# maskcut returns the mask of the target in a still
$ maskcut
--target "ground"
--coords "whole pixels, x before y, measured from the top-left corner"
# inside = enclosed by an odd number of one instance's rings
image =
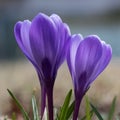
[[[40,90],[39,81],[36,73],[34,68],[31,63],[30,63],[26,60],[19,60],[17,61],[1,61],[0,64],[0,115],[3,114],[9,113],[11,110],[11,106],[10,97],[7,91],[7,89],[9,89],[24,103],[28,103],[29,100],[30,102],[32,92],[35,90],[38,96],[40,94]],[[117,95],[117,106],[116,111],[119,112],[120,110],[120,100],[119,102],[120,96],[120,59],[118,58],[113,58],[109,65],[102,74],[99,75],[99,76],[94,82],[91,86],[86,95],[89,97],[90,101],[91,101],[102,110],[106,112],[109,108],[109,106],[115,95],[116,97]],[[72,82],[71,77],[68,70],[66,63],[64,63],[61,67],[58,72],[57,77],[55,84],[54,93],[54,104],[57,108],[58,107],[63,103],[63,100],[68,91],[72,88]]]

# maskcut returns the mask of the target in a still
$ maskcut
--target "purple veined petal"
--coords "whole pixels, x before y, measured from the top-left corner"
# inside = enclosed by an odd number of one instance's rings
[[[21,28],[21,38],[23,45],[26,50],[26,53],[28,53],[30,58],[34,61],[34,59],[31,48],[30,44],[29,33],[30,28],[31,24],[31,22],[27,20],[23,21]]]
[[[102,43],[101,42],[102,46],[102,55],[95,68],[94,69],[94,70],[91,76],[88,84],[89,84],[94,80],[95,80],[98,75],[104,70],[109,63],[111,59],[112,55],[112,50],[111,46],[106,44],[105,42],[101,41]]]
[[[56,14],[52,14],[50,17],[54,22],[56,25],[57,26],[59,26],[59,23],[62,23],[62,21],[60,17]]]
[[[83,39],[82,35],[79,34],[75,35],[77,34],[73,35],[72,34],[71,41],[70,46],[69,46],[67,54],[67,62],[69,69],[70,72],[72,77],[72,81],[74,86],[74,89],[78,87],[77,86],[76,81],[77,83],[76,79],[75,64],[75,59],[77,50],[80,43]]]
[[[42,13],[38,14],[33,20],[30,28],[30,34],[29,32],[30,38],[30,42],[32,50],[33,55],[37,63],[41,66],[41,60],[42,62],[43,58],[47,58],[46,57],[50,60],[51,63],[53,59],[54,61],[54,54],[53,54],[55,51],[54,42],[56,38],[56,37],[55,27],[52,21],[49,17],[44,14],[40,14]]]
[[[54,63],[52,71],[53,76],[55,73],[55,72],[63,62],[65,60],[67,51],[69,45],[70,37],[71,34],[68,26],[66,25],[68,24],[63,23],[61,19],[58,15],[54,14],[50,16],[50,17],[54,23],[56,28],[56,33],[57,37],[54,43],[55,45],[56,51],[55,55],[56,54]]]
[[[18,22],[15,26],[14,30],[16,39],[19,46],[22,50],[26,56],[27,56],[31,59],[34,59],[32,53],[30,45],[29,36],[29,30],[31,23],[30,21],[26,20],[23,22]]]
[[[62,61],[59,63],[62,63],[63,62],[65,57],[66,57],[68,47],[70,43],[70,41],[71,35],[70,30],[67,24],[64,23],[61,27],[61,31],[60,42],[59,46],[58,53],[61,53],[57,55],[60,55],[56,58],[60,60],[58,61]]]
[[[79,80],[80,75],[79,77],[79,75],[83,74],[83,72],[86,72],[86,77],[89,78],[92,73],[94,68],[96,65],[102,54],[102,46],[99,39],[97,38],[99,37],[93,36],[89,36],[85,38],[80,44],[77,51],[75,61],[76,74]]]
[[[57,44],[56,42],[57,48],[56,46],[57,52],[60,52],[60,54],[62,49],[60,49],[64,47],[65,44],[66,46],[65,42],[69,40],[67,39],[71,34],[69,28],[67,24],[62,22],[61,18],[57,15],[55,14],[51,15],[50,17],[53,21],[56,27],[57,41],[56,39]]]
[[[102,46],[100,41],[98,37],[93,35],[91,36],[86,37],[83,41],[82,40],[77,50],[75,61],[75,68],[76,78],[77,80],[75,82],[76,86],[75,84],[77,90],[80,91],[82,88],[82,91],[86,91],[86,89],[89,89],[86,86],[89,81],[89,77],[90,77],[94,69],[94,68],[96,65],[102,54]]]
[[[56,34],[56,40],[54,42],[55,50],[56,48],[55,55],[55,63],[53,69],[57,69],[58,67],[56,66],[59,66],[60,62],[60,58],[64,58],[62,57],[61,56],[58,60],[59,55],[60,57],[62,53],[61,51],[63,50],[63,46],[66,39],[64,38],[65,34],[64,32],[65,32],[64,24],[63,23],[61,19],[58,15],[54,14],[53,13],[50,17],[53,22],[54,22]]]
[[[60,39],[60,43],[58,49],[58,51],[56,55],[56,60],[55,63],[56,61],[55,67],[56,65],[56,69],[58,69],[62,63],[63,63],[66,58],[68,48],[70,44],[70,39],[71,37],[69,27],[65,24],[63,24],[61,31],[61,35],[59,39]]]
[[[17,43],[22,51],[25,53],[26,53],[26,49],[24,47],[21,36],[21,30],[22,22],[18,21],[20,22],[17,22],[14,28],[14,32]]]
[[[97,74],[96,72],[96,75],[100,74],[102,70],[103,71],[104,70],[110,61],[112,56],[112,50],[111,46],[106,44],[107,43],[102,43],[103,53],[102,51],[102,56],[99,62],[99,69]]]
[[[55,42],[56,46],[55,44],[56,48],[56,55],[55,59],[56,65],[55,63],[56,69],[58,69],[58,67],[62,64],[64,60],[66,55],[67,47],[69,43],[70,34],[71,34],[68,26],[66,25],[68,24],[63,23],[61,19],[58,15],[54,14],[49,17],[53,20],[53,21],[56,27],[56,31],[57,37]]]
[[[58,53],[59,51],[60,45],[62,42],[61,43],[62,39],[60,38],[62,34],[61,33],[62,29],[63,25],[62,27],[63,24],[61,19],[58,15],[54,14],[53,13],[50,17],[53,22],[55,26],[56,36],[56,41],[55,39],[54,44],[56,51],[54,52]],[[56,55],[57,55],[57,54],[56,53]]]
[[[35,61],[33,56],[32,53],[30,45],[29,36],[29,30],[31,23],[30,21],[26,20],[22,22],[17,22],[14,28],[14,32],[16,40],[18,44],[18,45],[23,52],[24,54],[31,62],[35,67],[35,68],[39,69],[38,68],[36,64],[36,61]]]
[[[78,34],[76,36],[76,34],[71,37],[71,42],[68,50],[67,59],[68,66],[70,70],[70,72],[72,76],[76,73],[75,72],[75,60],[77,49],[80,43],[83,39],[82,35]],[[72,74],[73,74],[73,75],[72,75]]]

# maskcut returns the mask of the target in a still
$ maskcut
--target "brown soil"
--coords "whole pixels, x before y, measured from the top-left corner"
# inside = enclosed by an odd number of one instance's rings
[[[1,61],[0,64],[0,114],[3,114],[11,111],[11,108],[10,97],[7,91],[7,89],[10,89],[21,101],[22,102],[26,104],[26,103],[30,102],[32,92],[35,90],[38,96],[40,94],[40,90],[39,81],[36,73],[34,68],[31,63],[30,63],[26,60],[22,60],[20,61],[9,62],[7,61]],[[109,108],[109,106],[115,95],[116,97],[117,95],[117,110],[119,113],[120,109],[120,83],[120,59],[116,58],[114,58],[104,72],[97,78],[91,86],[87,94],[92,102],[102,110],[107,111]],[[57,78],[55,83],[54,94],[54,104],[55,106],[59,106],[62,104],[66,94],[72,87],[72,82],[66,63],[64,63],[61,67],[58,72]]]

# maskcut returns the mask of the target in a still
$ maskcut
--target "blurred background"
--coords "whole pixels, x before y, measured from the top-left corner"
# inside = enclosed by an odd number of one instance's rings
[[[107,68],[98,78],[91,87],[87,94],[91,100],[93,100],[99,108],[103,111],[105,111],[107,107],[109,108],[109,105],[115,95],[119,96],[118,97],[117,101],[119,104],[120,82],[119,78],[120,70],[120,58],[119,60],[120,52],[120,0],[43,0],[0,0],[0,114],[7,114],[11,111],[13,111],[17,108],[14,108],[7,92],[7,88],[11,89],[20,99],[24,103],[29,102],[33,90],[34,90],[40,94],[39,79],[38,81],[37,75],[33,67],[24,56],[18,47],[15,40],[13,30],[14,32],[14,26],[17,21],[22,21],[26,19],[30,20],[40,12],[42,12],[48,15],[55,13],[59,15],[65,23],[69,25],[72,34],[79,33],[83,35],[84,37],[91,34],[95,34],[99,36],[103,40],[112,45],[113,52],[113,56],[112,60],[110,64]],[[65,62],[58,72],[56,83],[55,82],[54,101],[56,106],[58,106],[64,101],[62,101],[69,89],[72,88],[71,77],[70,77],[66,63]],[[119,112],[119,107],[117,109]]]

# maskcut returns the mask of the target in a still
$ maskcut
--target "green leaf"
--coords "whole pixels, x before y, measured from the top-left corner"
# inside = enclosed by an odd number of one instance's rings
[[[7,89],[8,92],[15,102],[17,106],[18,106],[22,113],[24,118],[24,120],[30,120],[30,119],[27,113],[24,109],[20,103],[17,99],[9,89]]]
[[[66,113],[66,117],[65,115],[66,120],[68,120],[72,114],[73,113],[75,101],[73,101],[69,107]]]
[[[58,117],[58,120],[66,120],[65,116],[66,116],[68,108],[69,108],[69,106],[72,94],[72,90],[70,90],[67,95],[64,102],[63,106],[61,108],[60,113]]]
[[[89,97],[85,97],[86,103],[86,115],[80,120],[91,120],[94,112],[93,110],[90,110],[90,104],[88,98]]]
[[[32,104],[33,112],[34,120],[39,120],[39,116],[38,109],[35,96],[33,94],[32,99]]]
[[[88,98],[86,96],[86,120],[91,120],[90,111],[90,106]]]
[[[102,116],[100,114],[96,108],[90,103],[90,104],[92,108],[92,109],[96,115],[99,119],[99,120],[103,120]]]
[[[12,116],[12,120],[16,120],[16,115],[13,111]]]
[[[108,116],[108,119],[106,120],[113,120],[113,118],[115,110],[116,101],[116,97],[115,96],[112,102]]]
[[[90,117],[91,118],[92,118],[94,111],[92,109],[89,113]],[[86,115],[80,120],[86,120],[87,116]]]

